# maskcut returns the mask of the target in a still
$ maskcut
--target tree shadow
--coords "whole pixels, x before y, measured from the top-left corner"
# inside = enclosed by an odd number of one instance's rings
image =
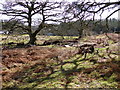
[[[63,60],[62,61],[60,60],[58,59],[60,58],[54,57],[56,64],[52,65],[54,64],[46,65],[50,63],[45,62],[46,66],[45,64],[44,68],[41,68],[43,69],[39,71],[38,69],[38,73],[42,73],[40,74],[44,73],[43,74],[42,76],[33,77],[32,79],[31,74],[35,72],[34,71],[32,72],[33,71],[29,72],[25,72],[28,73],[26,77],[28,77],[29,74],[31,78],[30,79],[27,83],[31,83],[35,82],[37,83],[30,87],[33,88],[34,88],[38,85],[42,83],[47,80],[52,80],[59,76],[59,74],[55,76],[51,76],[53,77],[50,76],[58,72],[61,72],[65,78],[63,79],[65,79],[64,84],[65,82],[64,87],[66,89],[70,88],[69,87],[69,85],[72,81],[73,80],[69,77],[73,75],[73,73],[78,72],[78,73],[85,69],[86,68],[82,67],[78,68],[79,65],[78,62],[83,61],[89,60],[89,58],[86,58],[83,56],[84,57],[81,56],[77,57],[69,61]],[[64,67],[65,64],[75,64],[73,65],[75,66],[70,69],[67,69],[67,71]],[[29,69],[34,69],[36,67],[36,65],[34,65],[34,68],[32,68],[32,65]],[[38,65],[42,65],[44,64],[39,62],[37,65],[38,67]],[[20,76],[19,78],[15,79],[18,80],[20,78],[21,80],[24,79]],[[50,73],[48,73],[45,75],[44,75],[49,69]],[[57,70],[54,69],[57,67],[59,67],[59,69]],[[21,71],[21,72],[26,70],[24,69],[22,70]],[[22,76],[23,76],[26,74],[24,73]],[[71,56],[70,59],[72,58]]]
[[[72,79],[69,77],[73,75],[73,73],[78,72],[80,72],[86,68],[82,67],[78,68],[79,64],[76,62],[80,62],[78,59],[78,57],[72,61],[63,62],[65,61],[58,63],[59,64],[52,66],[52,65],[48,67],[46,67],[50,69],[51,73],[46,76],[45,77],[41,79],[41,78],[36,80],[32,80],[35,81],[40,84],[46,80],[50,80],[54,79],[59,76],[59,74],[53,77],[50,76],[54,74],[57,72],[61,72],[62,76],[63,74],[65,78],[64,83],[65,81],[64,88],[64,89],[68,89],[69,87],[68,88],[70,82],[71,84],[72,80]],[[74,67],[71,69],[66,70],[62,67],[66,64],[69,64],[67,63],[74,64]],[[57,71],[53,68],[57,67],[60,66],[60,69]],[[37,84],[35,85],[34,86],[33,88],[34,88],[39,84]]]

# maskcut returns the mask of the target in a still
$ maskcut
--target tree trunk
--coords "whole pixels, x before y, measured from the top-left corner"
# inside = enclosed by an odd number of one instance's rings
[[[35,45],[36,43],[36,35],[32,34],[29,35],[30,39],[28,43],[28,44]]]
[[[78,40],[80,40],[82,38],[83,34],[83,29],[79,29],[78,32],[79,30],[79,35],[77,39]]]

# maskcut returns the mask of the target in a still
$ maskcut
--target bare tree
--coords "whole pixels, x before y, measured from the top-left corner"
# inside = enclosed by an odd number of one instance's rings
[[[59,11],[57,11],[61,4],[60,4],[61,2],[36,2],[36,0],[32,1],[27,0],[23,1],[16,0],[12,2],[6,2],[6,4],[3,4],[4,10],[3,8],[2,13],[8,16],[13,16],[11,17],[15,16],[15,17],[20,19],[18,20],[21,20],[25,22],[25,25],[27,25],[26,27],[24,26],[17,26],[20,27],[25,30],[26,30],[29,35],[30,39],[28,43],[31,44],[35,44],[36,38],[36,36],[40,30],[41,31],[44,27],[45,28],[47,24],[46,23],[50,21],[52,22],[56,22],[58,21],[57,17],[58,17],[59,14],[60,16],[60,8]],[[32,30],[33,20],[34,22],[34,17],[38,17],[36,18],[40,20],[39,21],[38,26],[36,30]]]
[[[90,13],[82,9],[86,8],[86,3],[82,2],[71,2],[73,3],[68,3],[65,8],[64,11],[64,19],[66,19],[66,21],[71,22],[71,21],[74,22],[70,25],[74,27],[73,28],[77,30],[79,33],[79,40],[83,35],[83,33],[84,35],[87,29],[88,31],[88,27],[90,31],[90,22],[92,21],[87,19],[92,19],[92,16],[94,16]],[[77,6],[80,5],[81,5],[81,7]]]
[[[79,37],[81,37],[81,36],[84,32],[88,32],[88,30],[92,30],[93,25],[94,26],[96,22],[95,21],[95,16],[99,16],[101,20],[101,17],[103,14],[104,13],[108,10],[109,10],[113,11],[104,19],[106,19],[106,23],[107,29],[106,31],[108,31],[108,26],[107,22],[109,17],[111,16],[116,12],[120,10],[120,8],[116,8],[120,5],[120,1],[112,2],[96,2],[96,0],[95,0],[91,2],[87,1],[81,2],[83,1],[79,0],[78,1],[70,3],[67,4],[64,10],[64,19],[69,22],[70,21],[79,21],[78,25],[75,26],[73,23],[74,29],[76,26],[76,28],[79,32]],[[87,19],[87,23],[86,21]],[[91,26],[92,24],[92,27]]]
[[[11,16],[17,18],[22,21],[24,21],[25,25],[23,26],[19,25],[18,27],[20,28],[21,27],[22,29],[27,31],[29,35],[30,39],[28,43],[31,44],[35,44],[36,38],[36,36],[40,30],[41,31],[43,28],[47,27],[47,25],[46,23],[50,21],[52,22],[56,22],[59,21],[58,19],[62,18],[62,21],[65,22],[70,22],[79,20],[80,22],[79,24],[80,28],[78,27],[75,28],[80,32],[80,36],[83,31],[90,29],[90,24],[91,20],[94,21],[95,17],[95,15],[98,15],[98,12],[101,16],[106,10],[110,10],[114,8],[115,10],[106,17],[106,22],[111,15],[120,10],[120,8],[115,9],[116,7],[120,5],[120,1],[112,2],[107,2],[101,3],[103,2],[97,2],[94,0],[94,2],[81,2],[81,0],[76,2],[68,3],[70,2],[62,2],[62,5],[61,2],[36,2],[36,0],[28,1],[30,0],[22,0],[24,1],[18,0],[13,0],[15,1],[5,2],[7,3],[3,5],[4,9],[3,7],[2,13],[8,16]],[[38,26],[36,30],[32,30],[33,20],[34,22],[34,17],[38,17],[37,18],[39,21]],[[89,19],[90,22],[87,22],[85,21]],[[65,12],[63,14],[62,11],[64,11]],[[62,8],[61,10],[60,12],[60,8]],[[64,7],[64,10],[63,9]]]

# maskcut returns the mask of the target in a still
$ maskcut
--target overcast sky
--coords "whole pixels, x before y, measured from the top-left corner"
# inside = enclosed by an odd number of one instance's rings
[[[114,2],[119,0],[46,0],[51,2],[60,1],[68,1],[66,2],[70,1],[68,2],[78,1],[82,1],[80,2],[85,1],[88,2],[86,1],[94,2],[92,1],[101,2],[109,2],[107,1]],[[104,12],[102,16],[102,18],[104,18],[108,16],[112,10],[108,12]],[[110,18],[114,18],[118,19],[118,12],[117,12],[113,14]],[[1,14],[0,12],[0,19],[9,19],[9,17]],[[4,3],[6,1],[14,1],[12,0],[0,0],[0,9],[2,9],[2,7],[1,3]],[[36,0],[39,1],[47,1],[45,0]],[[96,16],[96,18],[99,18],[99,16]],[[20,0],[20,1],[21,1],[22,0]],[[120,14],[119,13],[119,15],[120,15]]]

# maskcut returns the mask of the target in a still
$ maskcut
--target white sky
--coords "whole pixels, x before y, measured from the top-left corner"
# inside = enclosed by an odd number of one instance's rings
[[[59,1],[63,1],[66,2],[64,1],[68,2],[79,1],[83,2],[81,1],[87,1],[94,2],[94,1],[98,2],[102,1],[103,2],[109,2],[107,1],[114,2],[119,0],[36,0],[39,1],[48,1],[52,2]],[[2,15],[0,12],[0,19],[4,19],[2,20],[6,19],[9,19],[9,17],[5,15]],[[117,12],[113,14],[110,18],[114,18],[118,19],[118,12]],[[1,3],[4,3],[6,1],[14,1],[12,0],[0,0],[0,9],[2,9],[2,7]],[[102,18],[103,18],[107,17],[110,13],[108,12],[104,12],[102,16]],[[99,18],[99,16],[96,16],[96,18]],[[113,10],[109,11],[111,12]],[[21,1],[22,0],[20,0],[20,1]],[[31,1],[32,1],[33,0],[31,0]],[[120,14],[119,13],[119,15],[120,15]],[[37,15],[37,17],[38,17],[38,16]]]

